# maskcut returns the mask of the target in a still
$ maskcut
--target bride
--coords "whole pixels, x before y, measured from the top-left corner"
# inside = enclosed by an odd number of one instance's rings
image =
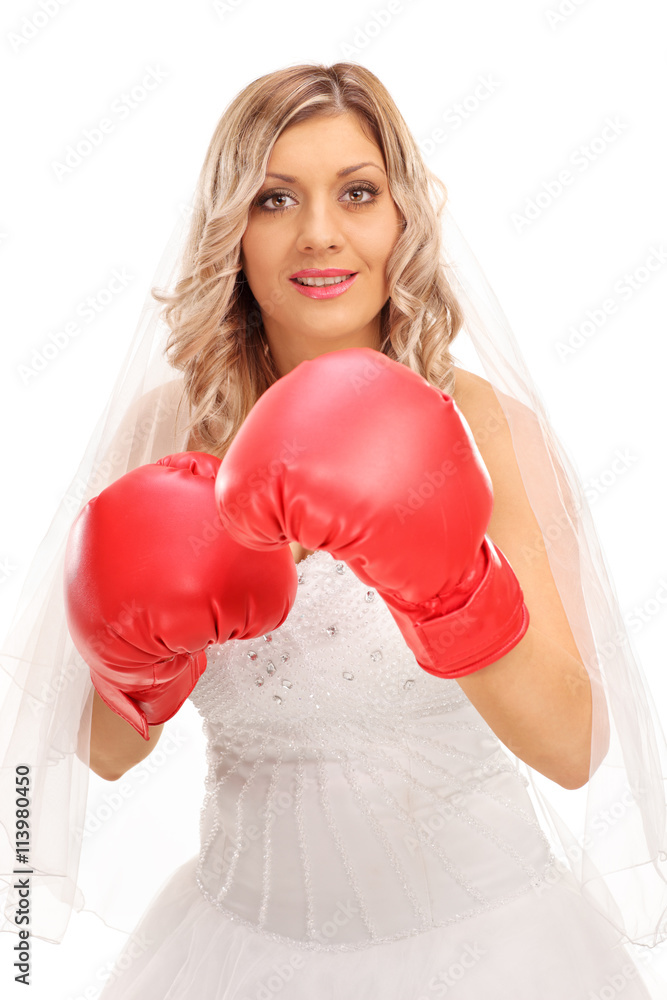
[[[627,947],[663,939],[665,828],[652,824],[652,802],[665,808],[656,730],[628,646],[605,644],[620,619],[581,488],[553,433],[500,311],[484,285],[473,288],[463,242],[444,206],[444,187],[427,168],[393,100],[370,70],[344,64],[291,67],[259,78],[239,93],[219,121],[201,171],[192,220],[177,244],[176,288],[154,293],[170,335],[159,360],[149,347],[163,335],[153,321],[127,384],[141,389],[130,406],[119,388],[102,432],[87,453],[87,494],[60,550],[37,631],[26,616],[12,639],[30,669],[22,676],[23,701],[5,708],[10,756],[39,680],[69,676],[65,692],[42,712],[31,746],[36,775],[33,879],[60,912],[72,905],[80,841],[46,847],[46,826],[82,817],[85,768],[114,783],[155,749],[165,725],[189,698],[203,718],[208,765],[199,854],[173,873],[132,935],[151,943],[129,961],[131,940],[101,996],[132,998],[307,996],[459,997],[568,998],[652,996]],[[623,795],[628,811],[613,845],[592,827],[597,809]],[[486,378],[455,361],[456,336],[469,338]],[[58,939],[62,925],[55,916],[43,932]],[[433,474],[418,480],[409,472],[425,463]]]

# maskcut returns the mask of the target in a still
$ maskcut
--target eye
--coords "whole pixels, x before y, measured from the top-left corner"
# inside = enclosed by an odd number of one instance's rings
[[[372,194],[374,197],[361,201],[350,202],[349,204],[356,206],[359,205],[374,204],[380,192],[376,185],[356,184],[346,190],[345,194],[364,192]]]
[[[367,192],[371,197],[363,200],[349,201],[345,204],[353,209],[360,208],[376,204],[377,198],[382,192],[377,186],[369,182],[361,182],[350,185],[343,193],[343,197],[351,193]],[[267,214],[279,214],[293,206],[285,205],[271,208],[266,205],[276,199],[290,199],[295,200],[295,196],[287,190],[274,190],[264,193],[256,198],[252,204]]]
[[[287,206],[281,206],[272,209],[265,207],[266,203],[279,198],[288,198],[293,197],[286,192],[282,191],[268,192],[260,197],[253,203],[264,211],[274,214],[284,211]]]

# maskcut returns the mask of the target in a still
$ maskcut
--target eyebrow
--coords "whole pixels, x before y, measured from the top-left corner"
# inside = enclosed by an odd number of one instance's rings
[[[341,177],[345,176],[365,166],[373,166],[385,173],[383,169],[376,164],[370,161],[366,161],[361,163],[341,169],[337,172],[336,176]],[[288,183],[297,183],[299,179],[293,176],[276,173],[267,173],[265,177],[274,177],[282,180]]]

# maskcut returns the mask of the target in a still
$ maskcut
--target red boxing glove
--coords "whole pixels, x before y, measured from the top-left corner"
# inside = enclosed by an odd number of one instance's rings
[[[148,726],[164,723],[181,707],[207,666],[205,647],[232,639],[254,638],[281,626],[293,605],[297,589],[296,567],[289,546],[262,553],[247,549],[228,534],[218,518],[213,487],[221,460],[200,451],[171,455],[128,472],[87,503],[72,525],[66,546],[64,579],[67,622],[74,644],[90,668],[93,685],[107,705],[149,740]]]
[[[494,504],[491,481],[469,429],[453,400],[407,367],[370,348],[334,351],[304,362],[273,384],[253,406],[227,453],[216,480],[215,492],[222,523],[241,544],[268,551],[294,540],[309,549],[324,549],[347,563],[359,579],[378,590],[423,670],[438,676],[453,678],[474,672],[508,653],[524,635],[530,622],[519,583],[505,556],[485,534]]]

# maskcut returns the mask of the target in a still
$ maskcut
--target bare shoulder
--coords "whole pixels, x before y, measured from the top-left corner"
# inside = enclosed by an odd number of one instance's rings
[[[465,369],[452,364],[452,369],[455,376],[455,385],[454,390],[451,394],[459,406],[459,396],[464,397],[476,391],[481,392],[485,386],[490,387],[490,383],[485,379]]]
[[[495,390],[488,380],[465,369],[453,366],[455,377],[455,386],[451,396],[468,424],[480,450],[492,434],[496,434],[496,440],[510,433],[505,415]]]
[[[452,369],[455,376],[455,385],[451,395],[461,410],[465,406],[479,404],[490,394],[495,395],[490,382],[474,373],[453,364]]]
[[[469,428],[492,480],[494,492],[494,521],[498,521],[512,509],[516,510],[518,501],[521,500],[520,506],[526,514],[525,494],[508,421],[495,389],[488,380],[464,369],[455,366],[456,381],[452,397]],[[501,394],[513,408],[520,407],[525,410],[522,404]]]

